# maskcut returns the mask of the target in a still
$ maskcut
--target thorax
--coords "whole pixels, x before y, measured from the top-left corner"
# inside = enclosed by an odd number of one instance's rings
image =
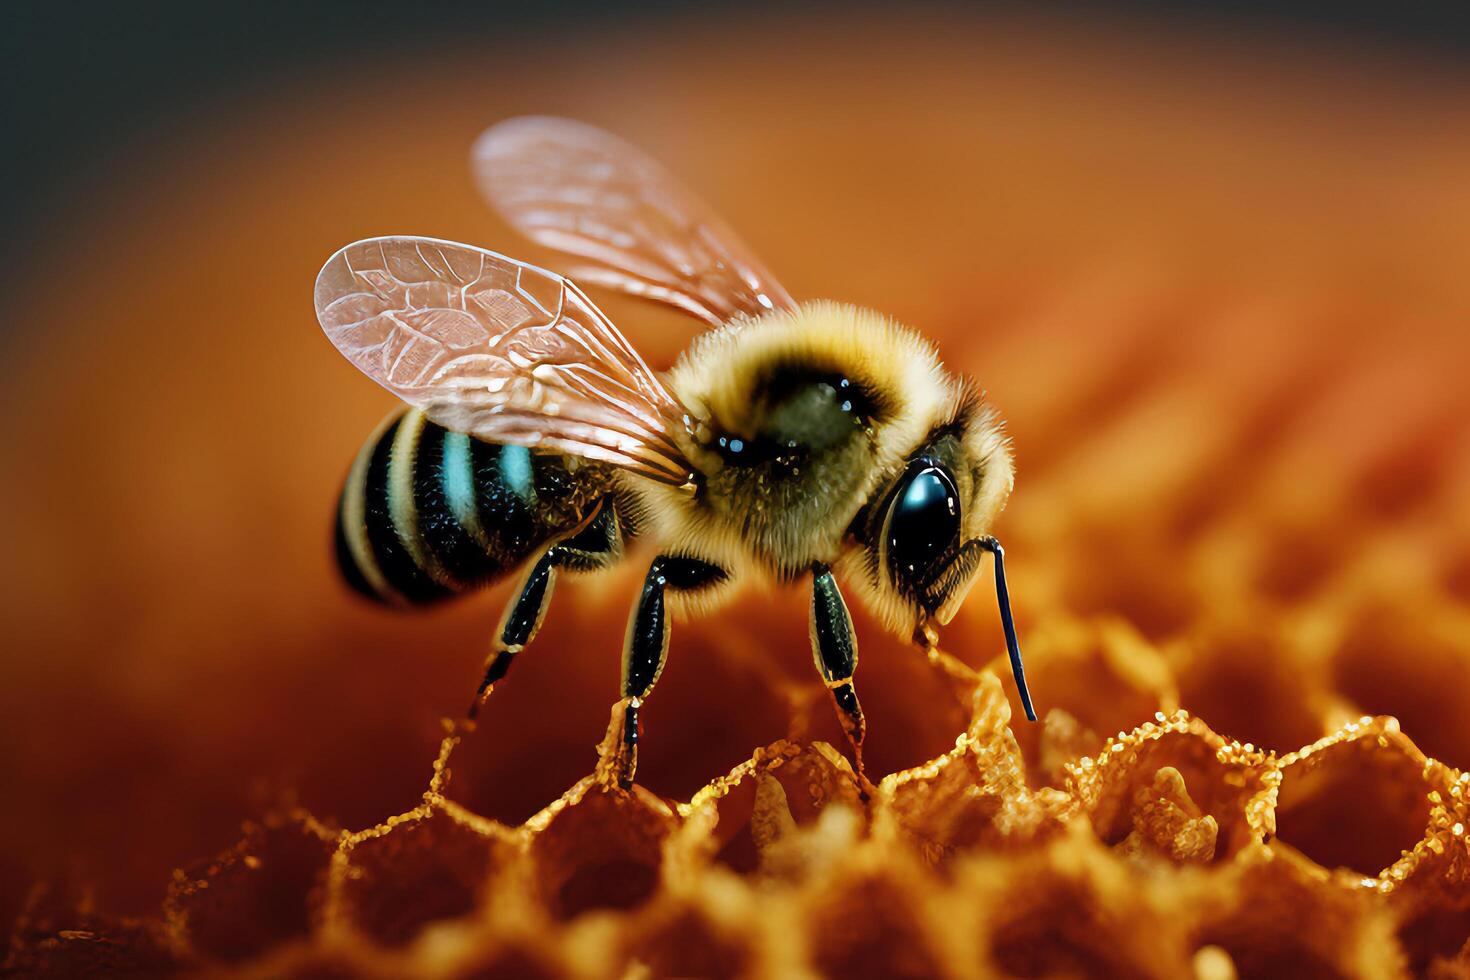
[[[779,577],[799,574],[816,561],[836,561],[848,526],[873,490],[926,430],[947,396],[947,380],[930,345],[912,331],[868,310],[831,303],[810,303],[793,314],[777,313],[729,325],[699,337],[667,377],[671,390],[689,413],[691,428],[676,437],[696,472],[692,491],[640,483],[649,525],[666,551],[680,551],[727,564],[754,564]]]

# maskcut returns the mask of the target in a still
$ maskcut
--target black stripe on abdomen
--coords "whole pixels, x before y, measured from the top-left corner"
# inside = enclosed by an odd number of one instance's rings
[[[427,602],[454,594],[451,589],[436,581],[416,563],[413,556],[402,540],[393,520],[391,470],[394,465],[393,448],[395,438],[406,417],[407,412],[388,426],[373,446],[368,462],[363,486],[364,500],[363,516],[364,528],[373,559],[382,577],[402,598],[415,603]],[[396,465],[412,464],[411,460],[399,460]]]

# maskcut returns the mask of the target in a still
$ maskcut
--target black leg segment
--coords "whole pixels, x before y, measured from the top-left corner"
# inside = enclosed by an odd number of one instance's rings
[[[864,778],[861,748],[865,735],[865,719],[852,682],[858,659],[858,649],[849,612],[829,567],[822,563],[815,563],[812,568],[813,582],[810,633],[815,665],[832,694],[842,724],[852,746],[859,776]]]
[[[661,557],[654,560],[647,575],[627,633],[622,664],[621,687],[623,697],[641,698],[651,691],[665,663],[670,629],[666,611],[664,595],[667,579],[664,569],[665,559]]]
[[[506,675],[514,659],[534,638],[547,612],[559,569],[576,572],[597,570],[613,564],[622,553],[622,532],[614,510],[609,501],[604,501],[593,519],[581,530],[548,549],[533,564],[523,578],[519,589],[508,605],[500,623],[495,646],[486,662],[485,672],[467,716],[473,719],[497,682]]]
[[[621,692],[625,703],[623,725],[623,749],[618,768],[618,782],[625,787],[630,786],[636,773],[638,740],[640,735],[639,713],[643,700],[650,695],[665,665],[670,633],[670,621],[665,601],[666,590],[691,592],[714,586],[727,579],[727,572],[719,566],[692,557],[660,555],[651,565],[627,630],[622,663]]]
[[[516,595],[507,607],[501,621],[495,648],[487,659],[485,672],[467,715],[473,719],[495,684],[507,674],[513,660],[533,639],[545,617],[556,580],[558,559],[554,547],[542,555],[526,574]]]

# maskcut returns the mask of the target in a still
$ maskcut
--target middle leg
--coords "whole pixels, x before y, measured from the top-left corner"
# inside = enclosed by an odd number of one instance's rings
[[[659,555],[652,563],[628,626],[623,653],[621,679],[622,698],[614,708],[614,718],[621,709],[620,735],[605,747],[607,754],[600,769],[609,767],[619,786],[626,789],[632,785],[636,774],[641,726],[639,713],[644,701],[651,693],[665,665],[670,632],[670,621],[665,600],[665,591],[696,592],[724,583],[729,574],[723,567],[689,556]]]

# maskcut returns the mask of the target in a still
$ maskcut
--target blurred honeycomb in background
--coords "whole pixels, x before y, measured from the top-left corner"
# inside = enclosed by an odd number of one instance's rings
[[[871,11],[835,27],[815,13],[778,24],[692,21],[519,45],[511,34],[345,58],[248,90],[139,134],[56,211],[8,269],[7,410],[0,419],[5,684],[0,685],[0,906],[16,927],[5,967],[15,975],[195,971],[257,976],[1332,976],[1470,976],[1470,426],[1470,78],[1439,61],[1349,41],[1294,41],[950,14],[884,18]],[[326,539],[345,465],[390,402],[331,351],[311,316],[310,283],[326,255],[356,237],[401,231],[471,241],[537,259],[479,204],[465,166],[470,140],[496,118],[529,111],[569,114],[612,128],[661,158],[725,213],[798,297],[832,296],[883,309],[935,336],[951,364],[975,376],[1008,419],[1020,466],[1015,498],[999,525],[1041,724],[1011,724],[1016,708],[988,583],[978,586],[932,665],[857,611],[874,798],[861,802],[807,647],[804,593],[751,594],[710,620],[676,625],[667,673],[649,704],[639,789],[605,792],[590,775],[615,690],[622,629],[641,560],[604,579],[564,586],[545,629],[471,734],[444,727],[469,694],[506,589],[416,617],[364,608],[335,581]],[[677,316],[598,294],[609,314],[656,361],[667,364],[694,331]]]

